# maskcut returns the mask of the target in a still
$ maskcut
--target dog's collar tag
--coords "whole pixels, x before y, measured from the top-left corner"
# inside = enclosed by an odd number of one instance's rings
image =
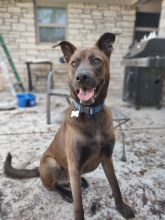
[[[79,113],[81,113],[77,110],[73,110],[71,113],[71,117],[79,117]]]

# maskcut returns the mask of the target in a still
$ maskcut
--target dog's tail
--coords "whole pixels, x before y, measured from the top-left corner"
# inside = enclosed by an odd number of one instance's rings
[[[7,176],[12,178],[17,179],[29,178],[38,177],[40,176],[39,172],[39,168],[37,167],[33,169],[17,169],[13,167],[12,166],[12,156],[9,152],[8,154],[5,161],[4,166],[4,172],[6,175]]]

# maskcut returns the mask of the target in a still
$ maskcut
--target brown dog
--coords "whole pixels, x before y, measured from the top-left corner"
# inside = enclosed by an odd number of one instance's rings
[[[75,103],[65,110],[65,119],[49,147],[43,155],[41,159],[39,173],[37,168],[33,170],[17,170],[11,166],[11,155],[9,154],[5,163],[5,172],[8,176],[16,178],[31,177],[40,175],[42,181],[45,187],[52,189],[56,188],[65,199],[71,201],[73,196],[75,220],[84,220],[84,215],[81,191],[81,175],[88,172],[95,170],[98,166],[101,163],[106,176],[112,189],[115,200],[116,206],[120,213],[126,218],[133,218],[134,214],[131,208],[126,204],[123,201],[114,170],[112,159],[112,155],[115,142],[115,139],[111,113],[109,109],[104,106],[104,101],[106,97],[110,78],[109,67],[109,62],[112,50],[112,46],[115,40],[115,35],[111,33],[104,33],[99,39],[94,47],[83,49],[78,49],[73,45],[66,41],[56,43],[55,47],[60,45],[66,61],[69,65],[69,71],[68,78],[71,95]],[[69,180],[71,187],[71,192],[61,184],[64,179]],[[85,179],[83,181],[86,186]]]

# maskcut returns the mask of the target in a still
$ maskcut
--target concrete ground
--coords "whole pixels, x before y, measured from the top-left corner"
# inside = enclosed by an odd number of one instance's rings
[[[30,168],[38,166],[41,156],[51,141],[59,126],[59,119],[62,115],[62,111],[68,106],[64,99],[56,98],[52,98],[52,125],[46,125],[45,99],[45,95],[37,94],[37,106],[23,109],[19,108],[9,111],[0,111],[0,219],[5,220],[43,220],[47,219],[52,220],[73,220],[73,211],[72,204],[65,203],[56,192],[47,191],[43,186],[39,178],[35,178],[27,180],[14,180],[6,177],[3,173],[3,164],[8,151],[12,152],[13,157],[13,165],[17,167],[26,168]],[[165,108],[158,110],[153,107],[143,107],[138,111],[130,104],[122,102],[121,97],[118,92],[110,91],[106,101],[108,106],[113,106],[127,115],[131,120],[123,126],[125,136],[126,144],[127,162],[121,162],[122,144],[120,132],[116,128],[116,138],[117,140],[113,156],[115,168],[123,196],[124,200],[132,206],[135,211],[137,220],[152,220],[165,219],[165,164],[164,160],[165,156]],[[111,190],[100,166],[97,170],[85,176],[89,183],[89,187],[83,193],[83,200],[85,215],[87,220],[123,220],[121,216],[116,210]],[[1,101],[10,100],[6,94],[1,94]],[[95,210],[91,208],[95,206]]]

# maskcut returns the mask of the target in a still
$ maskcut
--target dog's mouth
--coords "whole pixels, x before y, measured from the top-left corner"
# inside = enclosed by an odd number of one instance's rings
[[[88,101],[93,100],[97,97],[99,90],[99,86],[95,88],[87,88],[85,87],[77,89],[76,92],[79,99],[79,100],[84,101]]]

